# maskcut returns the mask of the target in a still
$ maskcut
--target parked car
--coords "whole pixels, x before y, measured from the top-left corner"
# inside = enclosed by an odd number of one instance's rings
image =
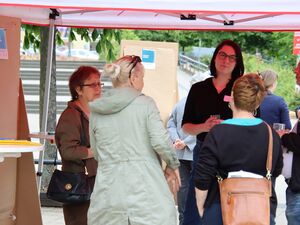
[[[34,50],[31,46],[29,49],[26,49],[20,48],[20,55],[29,55],[27,56],[39,55],[39,49]]]
[[[62,50],[57,49],[56,52],[56,56],[70,57],[74,58],[83,59],[98,60],[99,58],[99,56],[97,52],[95,51],[90,51],[83,49],[72,49],[71,48],[70,53],[68,49]]]

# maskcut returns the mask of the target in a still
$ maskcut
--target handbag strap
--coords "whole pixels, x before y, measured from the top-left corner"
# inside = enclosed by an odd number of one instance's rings
[[[56,168],[57,164],[58,154],[58,150],[56,146],[55,147],[55,155],[53,164]]]
[[[80,113],[81,120],[81,124],[80,139],[80,145],[83,146],[89,147],[87,144],[87,140],[85,131],[84,130],[84,124],[83,120],[84,120],[83,112]]]
[[[84,125],[84,116],[82,110],[80,114],[81,120],[81,124],[80,139],[80,146],[83,146],[90,147],[87,143],[86,132],[85,134]],[[84,159],[82,160],[83,164],[84,162],[85,170],[87,170],[86,165],[86,160]]]
[[[266,164],[266,168],[267,172],[266,177],[269,181],[270,180],[272,175],[271,176],[272,165],[273,149],[273,136],[271,127],[266,123],[265,123],[268,129],[269,138],[268,149],[267,159]]]

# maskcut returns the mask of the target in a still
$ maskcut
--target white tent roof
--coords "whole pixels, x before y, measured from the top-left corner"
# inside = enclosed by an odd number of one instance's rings
[[[246,30],[269,31],[295,31],[300,30],[300,0],[63,0],[59,1],[47,0],[0,0],[0,15],[15,17],[21,18],[23,23],[42,25],[48,25],[50,9],[56,9],[60,14],[55,23],[58,26],[90,27],[109,28],[155,29],[209,30]]]

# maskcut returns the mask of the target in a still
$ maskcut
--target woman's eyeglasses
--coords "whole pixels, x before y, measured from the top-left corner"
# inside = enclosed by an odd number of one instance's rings
[[[87,86],[88,87],[92,87],[90,88],[96,89],[98,87],[103,87],[104,85],[104,83],[96,82],[95,83],[85,84],[79,85],[82,87]]]
[[[132,59],[130,63],[131,65],[132,63],[132,66],[129,72],[129,79],[131,76],[132,70],[134,69],[137,64],[137,63],[142,62],[141,58],[138,56],[133,56],[135,55],[132,56],[131,55]]]
[[[228,58],[229,62],[234,63],[232,62],[236,62],[237,58],[237,56],[235,55],[229,55],[222,51],[221,50],[218,54],[218,57],[222,60],[226,60],[224,59]]]

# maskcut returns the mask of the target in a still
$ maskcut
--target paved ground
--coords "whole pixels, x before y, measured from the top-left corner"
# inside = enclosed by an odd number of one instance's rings
[[[63,217],[62,208],[50,207],[42,207],[42,211],[43,225],[64,225],[64,221]],[[287,224],[284,212],[285,208],[284,204],[280,204],[277,210],[277,214],[276,223],[278,225],[285,225]]]
[[[281,176],[277,179],[276,186],[276,191],[278,200],[278,204],[276,222],[277,225],[285,225],[287,224],[285,216],[285,193],[286,185],[282,176]],[[56,207],[42,207],[42,211],[43,225],[64,225],[64,221],[63,217],[62,208]]]
[[[52,207],[42,207],[42,213],[43,225],[65,225],[63,215],[62,208]]]

